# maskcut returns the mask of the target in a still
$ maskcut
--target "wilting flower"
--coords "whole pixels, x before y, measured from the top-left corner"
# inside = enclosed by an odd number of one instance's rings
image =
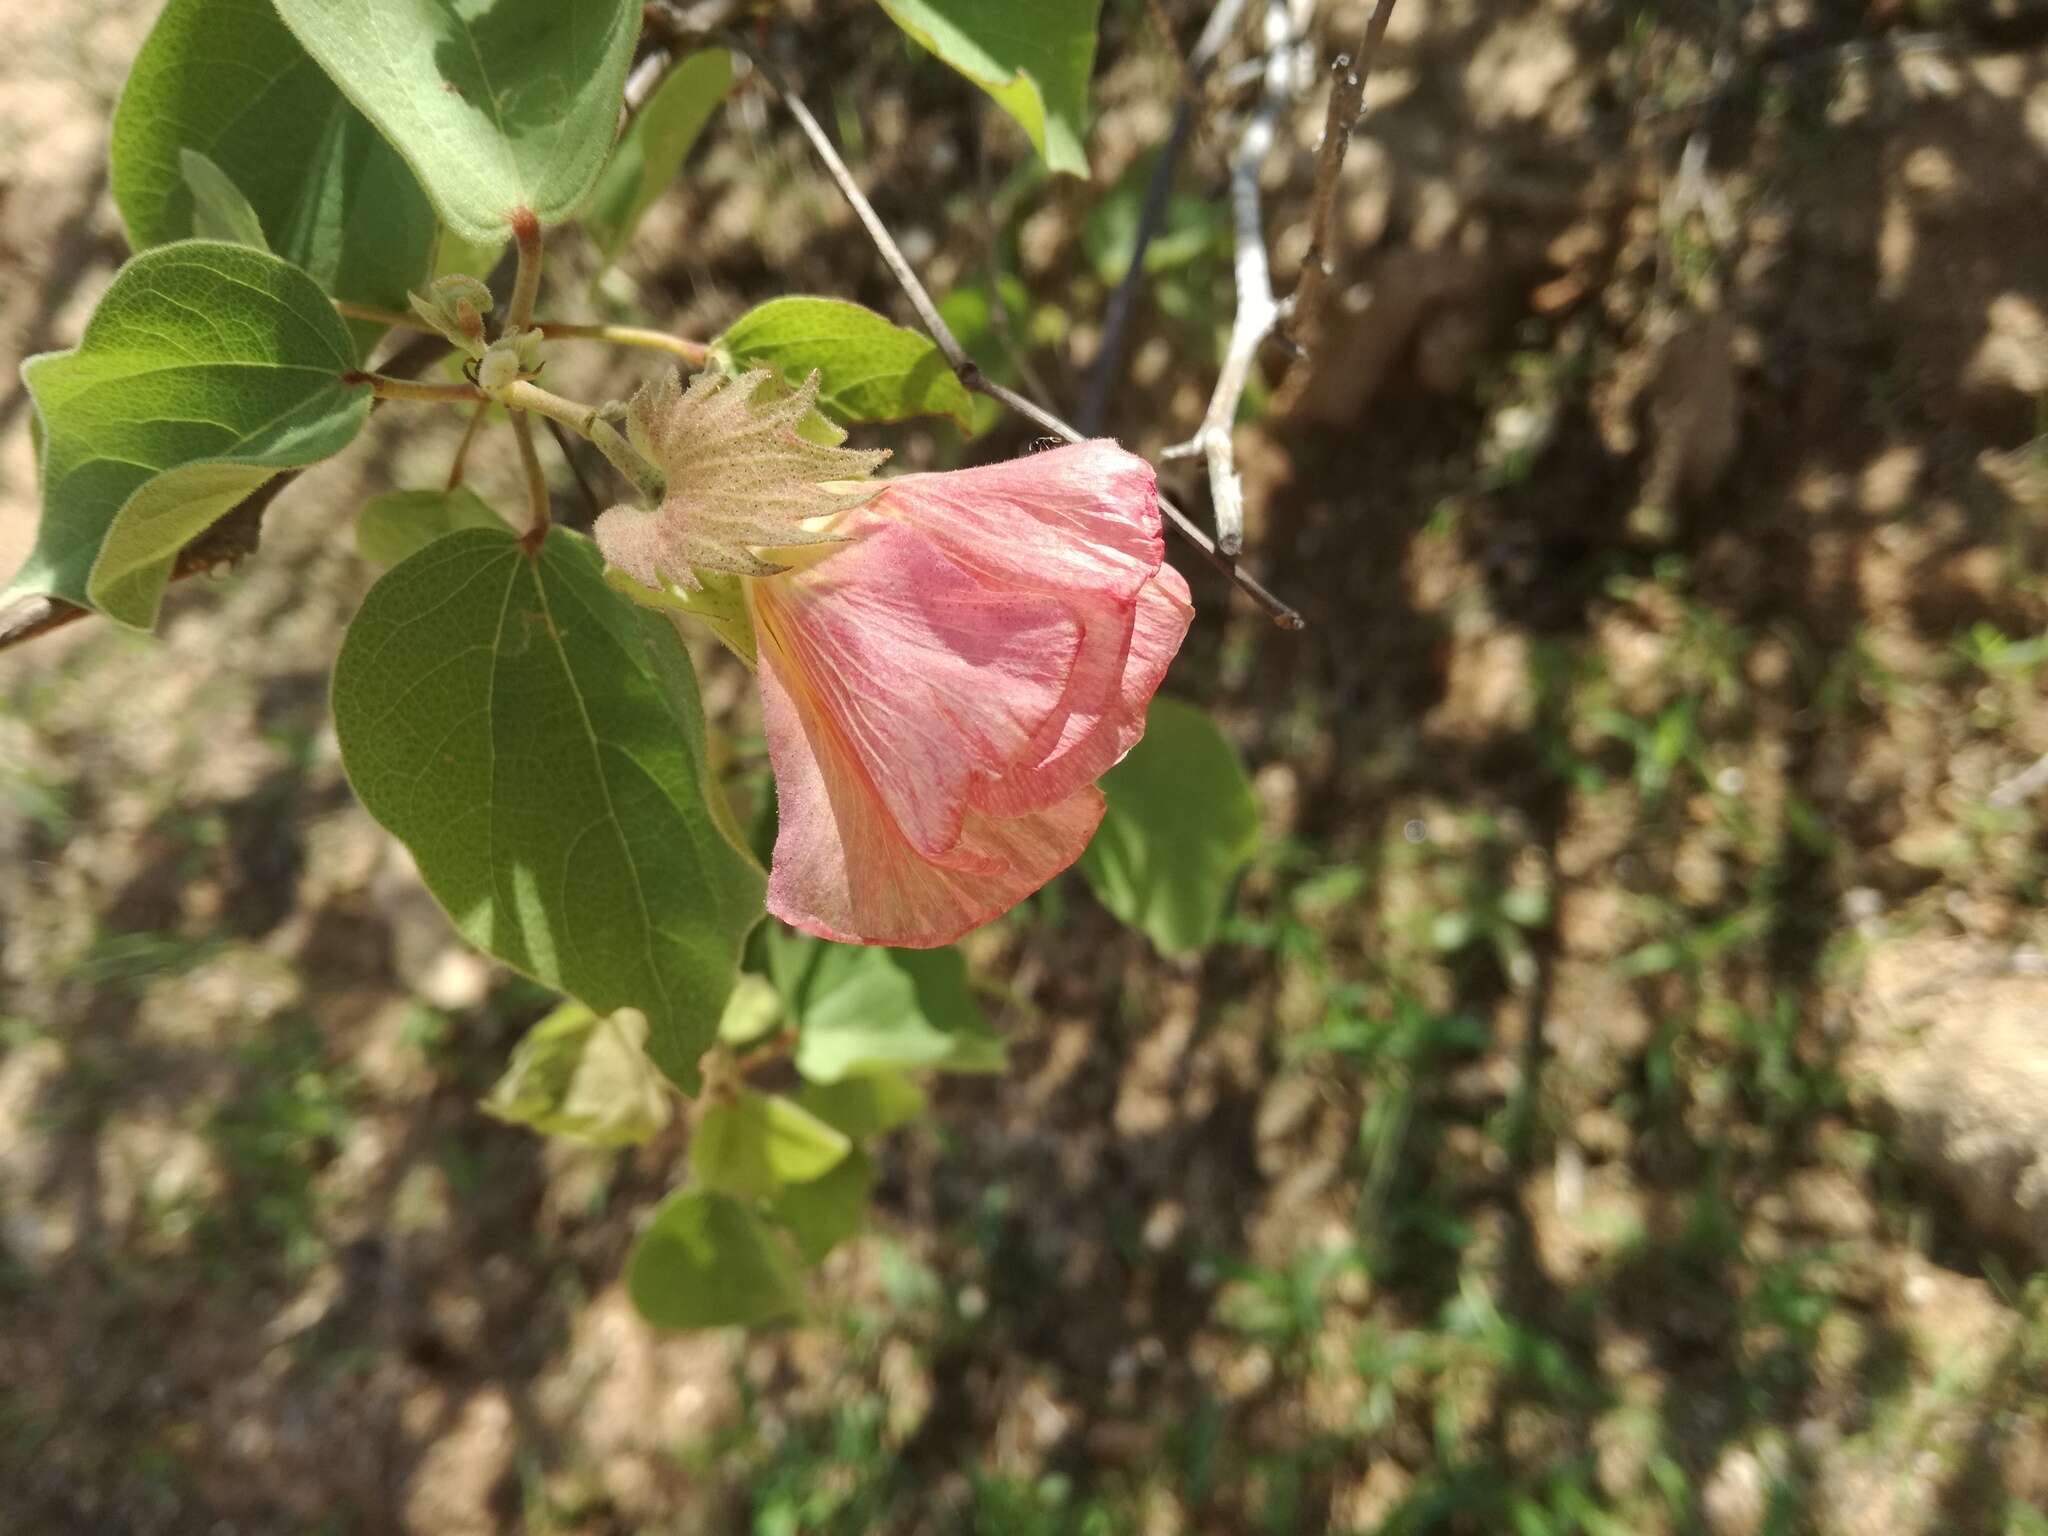
[[[768,570],[744,582],[781,816],[768,887],[768,909],[797,928],[837,941],[915,946],[941,945],[1012,907],[1078,858],[1104,813],[1096,780],[1139,740],[1147,706],[1193,617],[1187,584],[1165,561],[1152,468],[1104,439],[977,469],[909,475],[868,487],[850,508],[846,484],[818,487],[818,444],[800,443],[825,516],[802,518],[801,540],[767,535],[710,563],[672,496],[657,513],[609,512],[596,529],[607,558],[644,584],[693,589],[697,578],[649,551],[690,548],[697,567]],[[791,424],[809,411],[809,390],[755,413],[775,417],[787,452]],[[672,484],[703,500],[708,479],[676,459],[662,462]],[[742,378],[709,398],[751,397],[759,383]],[[776,518],[793,527],[787,485]],[[728,527],[749,523],[730,506],[720,516]]]

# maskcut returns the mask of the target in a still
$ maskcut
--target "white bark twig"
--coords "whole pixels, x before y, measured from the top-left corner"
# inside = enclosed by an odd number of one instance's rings
[[[1077,424],[1085,436],[1099,433],[1119,378],[1131,320],[1144,279],[1147,250],[1165,215],[1181,152],[1193,131],[1205,82],[1237,25],[1247,0],[1218,0],[1191,54],[1178,61],[1183,85],[1169,135],[1149,178],[1126,272],[1105,309],[1100,348],[1092,367]],[[1171,28],[1158,9],[1161,0],[1151,0],[1154,18],[1170,48],[1174,44]]]
[[[1329,248],[1340,172],[1352,132],[1362,115],[1365,82],[1391,16],[1394,0],[1377,0],[1356,54],[1338,56],[1310,197],[1308,245],[1296,290],[1284,299],[1274,297],[1265,242],[1258,176],[1277,136],[1281,115],[1301,89],[1309,52],[1308,25],[1314,0],[1269,0],[1264,25],[1264,87],[1258,107],[1246,126],[1231,167],[1236,311],[1221,370],[1203,418],[1193,438],[1165,451],[1164,458],[1203,456],[1208,467],[1218,549],[1234,555],[1242,546],[1243,486],[1234,458],[1234,423],[1260,347],[1275,333],[1301,353],[1290,332],[1296,321],[1315,315],[1330,272]]]
[[[1236,310],[1219,377],[1195,436],[1164,451],[1164,458],[1203,456],[1207,461],[1218,549],[1229,556],[1240,552],[1243,535],[1243,485],[1234,463],[1234,420],[1259,349],[1285,318],[1286,308],[1274,295],[1264,234],[1259,175],[1276,137],[1281,116],[1297,92],[1309,0],[1268,0],[1263,26],[1264,84],[1259,104],[1248,121],[1231,164],[1230,193],[1233,221]]]

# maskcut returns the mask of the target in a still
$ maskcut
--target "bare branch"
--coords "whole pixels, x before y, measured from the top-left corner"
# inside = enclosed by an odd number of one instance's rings
[[[1168,457],[1204,456],[1208,464],[1218,547],[1233,556],[1242,546],[1243,486],[1234,461],[1233,423],[1260,346],[1279,326],[1286,312],[1274,296],[1263,228],[1259,175],[1276,137],[1280,118],[1294,98],[1301,44],[1297,22],[1306,17],[1307,4],[1268,0],[1264,23],[1264,86],[1259,104],[1245,128],[1231,166],[1236,311],[1219,376],[1201,423],[1191,439],[1166,451]]]
[[[1333,79],[1308,207],[1310,238],[1298,284],[1289,301],[1287,322],[1290,338],[1297,323],[1314,320],[1322,301],[1322,291],[1331,274],[1331,236],[1341,170],[1352,134],[1363,114],[1365,84],[1390,21],[1394,0],[1378,0],[1356,54],[1338,56],[1332,63]]]
[[[1044,407],[989,379],[944,321],[930,295],[869,202],[815,117],[775,70],[746,40],[720,33],[719,42],[749,58],[764,81],[791,114],[864,227],[926,331],[966,388],[995,400],[1068,442],[1085,440],[1077,429]],[[1160,509],[1185,539],[1283,628],[1301,629],[1305,620],[1238,565],[1234,553],[1226,553],[1163,496]]]
[[[1109,400],[1118,382],[1131,319],[1143,283],[1146,252],[1164,217],[1180,158],[1195,124],[1201,89],[1242,13],[1247,0],[1219,0],[1191,54],[1180,62],[1182,89],[1167,141],[1148,179],[1128,267],[1106,307],[1100,346],[1090,371],[1088,387],[1077,423],[1088,434],[1098,432],[1107,414]],[[1172,45],[1172,32],[1153,1],[1154,24]]]

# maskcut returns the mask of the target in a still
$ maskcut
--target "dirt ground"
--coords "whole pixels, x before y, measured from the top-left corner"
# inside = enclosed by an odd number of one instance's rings
[[[1069,880],[967,945],[1015,1063],[1007,1077],[936,1083],[937,1121],[889,1144],[873,1229],[826,1263],[815,1325],[768,1336],[653,1334],[617,1284],[635,1222],[681,1172],[681,1133],[622,1156],[549,1145],[475,1108],[544,996],[469,955],[342,780],[326,708],[327,667],[369,581],[348,529],[366,494],[439,475],[446,425],[385,409],[354,453],[290,488],[240,572],[178,588],[156,640],[85,624],[0,657],[0,1533],[828,1533],[2004,1533],[2048,1533],[2048,849],[2031,765],[2048,753],[2043,515],[2048,499],[2048,17],[2023,5],[1849,0],[1400,0],[1345,179],[1338,295],[1306,363],[1273,355],[1240,439],[1254,563],[1311,625],[1280,633],[1189,558],[1198,623],[1166,686],[1224,721],[1254,770],[1268,835],[1223,941],[1197,964],[1163,961]],[[936,290],[1009,308],[974,344],[1069,405],[1078,400],[1179,77],[1144,5],[1107,4],[1090,182],[1045,180],[971,87],[906,51],[877,8],[809,0],[762,23]],[[743,89],[613,275],[558,241],[555,314],[641,314],[700,338],[776,292],[831,292],[908,318],[846,211],[761,92]],[[155,7],[143,0],[0,9],[0,347],[17,356],[71,343],[124,251],[104,180],[106,113]],[[1224,82],[1192,145],[1106,429],[1155,455],[1199,420],[1231,309],[1221,172],[1241,94]],[[1265,183],[1278,280],[1293,282],[1321,104],[1311,96]],[[26,548],[34,501],[23,393],[0,392],[0,566]],[[1004,424],[970,444],[918,428],[890,438],[907,465],[1019,452],[1029,432]],[[758,730],[737,669],[706,653],[707,705],[738,739]],[[1363,30],[1364,4],[1321,7],[1332,48]],[[593,395],[628,383],[602,360],[563,360]],[[1165,0],[1182,49],[1207,7]]]

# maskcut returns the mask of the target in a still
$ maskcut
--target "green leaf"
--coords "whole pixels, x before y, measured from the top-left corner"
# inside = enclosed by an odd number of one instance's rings
[[[735,1098],[708,1109],[698,1124],[691,1145],[691,1167],[697,1182],[707,1188],[744,1197],[771,1199],[784,1188],[824,1176],[853,1150],[849,1137],[785,1097],[741,1090]]]
[[[258,250],[270,250],[258,215],[239,189],[215,161],[197,150],[182,147],[179,152],[180,170],[193,199],[193,233],[196,238],[245,245]]]
[[[1145,933],[1163,953],[1176,954],[1198,951],[1214,939],[1236,878],[1257,848],[1258,807],[1238,754],[1204,712],[1162,696],[1151,703],[1144,739],[1101,782],[1109,803],[1104,819],[1078,866],[1100,901],[1123,922]]]
[[[473,528],[504,529],[505,521],[471,489],[464,485],[451,490],[418,489],[390,492],[371,499],[359,516],[356,533],[357,550],[364,559],[379,566],[393,566],[439,539],[457,531]]]
[[[1002,1071],[1006,1058],[1003,1042],[992,1034],[968,984],[965,960],[956,949],[894,950],[833,944],[776,927],[767,930],[769,970],[799,1026],[796,1067],[812,1083],[836,1083],[847,1077],[906,1068],[933,1067],[956,1072]]]
[[[317,462],[345,448],[368,416],[369,390],[341,383],[354,361],[351,342],[327,299],[306,275],[273,256],[241,246],[190,241],[145,252],[122,268],[91,317],[78,348],[30,359],[22,369],[43,437],[40,471],[43,514],[35,546],[3,598],[42,593],[94,607],[138,628],[151,625],[178,549],[278,471]]]
[[[764,1037],[782,1023],[784,1011],[781,995],[766,978],[749,972],[740,975],[728,999],[719,1024],[718,1039],[728,1046],[745,1046]]]
[[[821,1178],[787,1187],[769,1203],[769,1211],[790,1228],[805,1264],[816,1265],[839,1243],[861,1230],[876,1180],[873,1162],[857,1148]]]
[[[511,1064],[481,1107],[496,1118],[596,1146],[643,1144],[668,1123],[673,1107],[667,1086],[646,1055],[647,1020],[635,1009],[600,1017],[580,1002],[564,1003],[531,1029],[515,1050]]]
[[[451,230],[442,227],[437,240],[431,271],[432,279],[453,274],[469,275],[485,281],[491,276],[504,252],[507,242],[501,233],[485,241],[475,242],[466,240]]]
[[[1089,171],[1084,139],[1100,0],[1036,0],[1028,6],[1013,0],[879,0],[885,10],[912,39],[989,93],[1023,128],[1051,169],[1083,176]]]
[[[281,22],[268,0],[170,0],[138,54],[115,112],[112,131],[110,185],[131,243],[138,251],[207,232],[184,156],[191,151],[211,160],[260,221],[268,248],[303,269],[333,297],[399,310],[429,266],[436,225],[425,195],[399,156],[344,98]]]
[[[411,166],[447,225],[466,241],[483,242],[503,235],[516,209],[527,208],[545,225],[568,219],[595,182],[611,147],[642,6],[629,0],[274,0],[285,22],[346,96],[371,120]]]
[[[928,337],[896,325],[867,308],[844,300],[801,296],[771,300],[745,313],[713,344],[728,372],[766,365],[791,385],[800,385],[813,369],[822,374],[817,404],[844,421],[884,422],[931,414],[949,415],[966,431],[973,423],[973,400]]]
[[[628,1265],[628,1290],[639,1313],[658,1326],[677,1329],[759,1325],[801,1315],[803,1307],[802,1279],[784,1241],[750,1210],[726,1195],[688,1188],[668,1196],[636,1243]]]
[[[807,1083],[799,1094],[800,1105],[858,1142],[886,1133],[923,1115],[928,1103],[922,1088],[899,1073],[879,1070],[865,1076],[832,1083]]]
[[[649,1017],[653,1060],[688,1092],[698,1084],[697,1059],[714,1036],[744,938],[763,912],[762,873],[729,836],[707,773],[703,714],[688,657],[671,621],[630,604],[604,584],[599,556],[587,538],[556,528],[534,558],[508,529],[451,533],[393,569],[370,592],[346,637],[335,671],[333,703],[344,768],[367,809],[410,848],[430,889],[472,943],[601,1012],[635,1006]]]
[[[580,219],[607,265],[615,261],[646,211],[675,178],[691,148],[730,88],[732,73],[730,54],[716,49],[693,54],[677,66],[643,107],[612,154]]]

